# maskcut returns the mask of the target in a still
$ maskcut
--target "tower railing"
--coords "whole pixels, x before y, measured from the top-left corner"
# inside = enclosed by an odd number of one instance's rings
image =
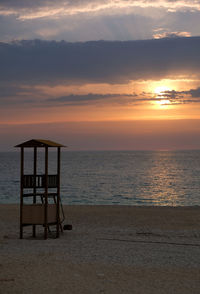
[[[46,184],[46,176],[44,175],[23,175],[23,188],[45,188]],[[58,175],[48,175],[47,179],[48,181],[48,188],[56,188],[58,185]]]

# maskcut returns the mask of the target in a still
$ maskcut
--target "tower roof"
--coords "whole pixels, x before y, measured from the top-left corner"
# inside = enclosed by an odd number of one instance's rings
[[[27,141],[15,146],[16,147],[68,147],[61,144],[50,140],[38,139],[32,139],[28,141]]]

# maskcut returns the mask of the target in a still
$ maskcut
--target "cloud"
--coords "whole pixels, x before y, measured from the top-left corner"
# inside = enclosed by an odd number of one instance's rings
[[[169,32],[187,32],[194,36],[200,36],[200,1],[187,1],[183,0],[175,1],[167,1],[163,0],[157,1],[133,0],[97,0],[91,1],[87,0],[77,1],[66,1],[62,0],[48,1],[28,1],[4,0],[0,2],[0,35],[2,41],[10,41],[14,39],[34,39],[55,40],[59,41],[63,39],[71,42],[94,40],[126,40],[149,39],[155,35],[155,29],[162,27],[166,28],[166,31],[160,32],[161,36],[157,35],[156,37],[166,37],[167,31],[169,36]]]
[[[137,104],[143,102],[147,102],[155,100],[155,98],[147,98],[144,94],[139,97],[136,93],[130,94],[109,94],[111,93],[104,94],[90,93],[83,95],[72,94],[63,96],[47,98],[47,94],[44,94],[34,87],[26,88],[14,86],[8,87],[7,88],[2,86],[0,89],[0,105],[5,106],[16,104],[19,106],[21,105],[25,106],[25,104],[34,106],[39,107],[52,107],[59,106],[57,107],[66,106],[78,106],[97,105],[95,104],[102,105],[111,104],[112,106],[117,105],[132,105]]]
[[[114,105],[118,104],[125,105],[136,104],[140,101],[147,101],[147,99],[145,98],[136,98],[139,96],[136,94],[104,94],[88,93],[90,94],[82,95],[74,95],[74,94],[53,98],[48,99],[44,102],[48,102],[48,106],[62,105],[78,106],[82,105],[101,104],[105,105],[106,103]]]
[[[146,8],[151,7],[158,8],[162,7],[168,10],[175,11],[181,9],[187,9],[200,10],[200,1],[190,0],[163,0],[159,1],[153,0],[100,0],[93,0],[95,1],[87,0],[56,0],[58,1],[50,0],[38,0],[34,1],[28,0],[24,1],[8,0],[2,0],[0,4],[0,14],[5,15],[16,15],[17,19],[23,20],[32,19],[52,17],[57,17],[63,15],[71,15],[83,13],[91,13],[100,12],[105,13],[108,11],[112,11],[116,9],[120,10],[124,9],[128,9],[136,7]]]
[[[33,39],[56,40],[58,41],[63,40],[74,42],[80,41],[82,42],[90,40],[124,40],[147,39],[152,38],[152,28],[156,22],[148,15],[143,15],[136,12],[132,14],[104,15],[103,16],[99,15],[84,16],[80,15],[64,17],[60,17],[55,19],[41,19],[26,21],[19,21],[12,16],[6,17],[0,16],[0,40],[7,42],[17,39]]]
[[[120,93],[122,94],[112,94],[108,93],[104,94],[95,93],[81,94],[71,94],[63,96],[53,97],[49,98],[48,95],[41,92],[33,87],[23,89],[22,87],[15,87],[15,86],[8,89],[2,90],[3,87],[0,88],[0,105],[7,106],[11,104],[20,106],[30,106],[43,108],[44,107],[64,107],[71,106],[75,107],[84,106],[101,106],[112,105],[112,107],[117,106],[130,106],[153,103],[161,101],[163,105],[165,101],[170,101],[165,104],[175,105],[182,104],[187,104],[200,103],[200,87],[195,89],[191,89],[186,91],[180,91],[172,90],[164,91],[159,94],[142,92],[137,94],[136,93],[130,94]]]
[[[116,98],[127,97],[134,97],[137,95],[131,95],[123,94],[125,95],[117,94],[100,94],[90,93],[86,95],[75,95],[73,94],[59,97],[48,99],[49,102],[57,102],[65,104],[71,104],[73,105],[77,103],[85,103],[91,102],[105,100]]]
[[[198,88],[185,91],[174,91],[176,90],[168,91],[163,91],[161,94],[157,95],[157,98],[161,100],[166,100],[166,99],[170,101],[170,104],[185,104],[200,103],[200,87],[198,87]]]
[[[190,37],[191,35],[191,33],[189,32],[160,32],[162,33],[157,33],[152,36],[156,39],[165,38],[170,38],[185,37]]]
[[[1,83],[10,82],[11,84],[15,83],[32,84],[50,84],[66,83],[70,84],[95,82],[100,83],[125,83],[130,80],[149,79],[157,79],[179,75],[192,75],[200,76],[199,68],[200,66],[200,37],[180,38],[122,42],[118,41],[108,42],[102,41],[79,43],[73,43],[35,40],[14,42],[9,44],[5,43],[0,43],[0,79]]]
[[[147,103],[161,101],[169,100],[171,104],[183,104],[200,103],[200,87],[195,89],[191,89],[187,91],[177,91],[173,90],[169,91],[164,91],[159,94],[151,93],[147,93],[143,92],[138,94],[100,94],[90,93],[86,95],[72,95],[74,94],[48,99],[43,101],[50,103],[47,106],[63,105],[78,106],[83,105],[87,105],[96,104],[96,103],[105,105],[106,104],[112,104],[113,106],[117,104],[125,105],[137,105],[143,103]]]
[[[192,89],[189,91],[185,91],[185,93],[189,94],[194,98],[200,98],[200,87],[196,89]]]
[[[28,104],[33,104],[37,103],[38,98],[42,98],[43,95],[44,97],[44,94],[41,95],[41,92],[37,89],[33,87],[21,86],[19,85],[6,82],[5,84],[0,84],[0,105],[3,106],[17,106]]]

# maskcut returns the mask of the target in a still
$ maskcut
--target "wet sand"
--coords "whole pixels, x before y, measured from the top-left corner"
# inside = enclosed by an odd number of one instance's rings
[[[200,293],[200,207],[141,207],[119,206],[65,206],[66,223],[73,224],[73,231],[65,231],[58,240],[54,238],[54,231],[48,240],[43,240],[43,228],[38,226],[36,239],[31,238],[31,227],[24,228],[24,240],[19,240],[19,207],[15,205],[0,205],[0,293],[84,293],[112,293],[160,293],[182,293]]]

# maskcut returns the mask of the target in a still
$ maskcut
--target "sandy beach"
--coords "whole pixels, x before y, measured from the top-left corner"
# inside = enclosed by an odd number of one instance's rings
[[[200,207],[141,207],[119,206],[65,206],[66,223],[73,224],[73,231],[65,231],[58,240],[54,238],[54,232],[48,240],[43,240],[43,227],[37,227],[38,236],[35,240],[31,238],[31,226],[24,229],[24,240],[19,240],[19,205],[0,205],[0,293],[93,293],[160,293],[194,293],[200,293]]]

